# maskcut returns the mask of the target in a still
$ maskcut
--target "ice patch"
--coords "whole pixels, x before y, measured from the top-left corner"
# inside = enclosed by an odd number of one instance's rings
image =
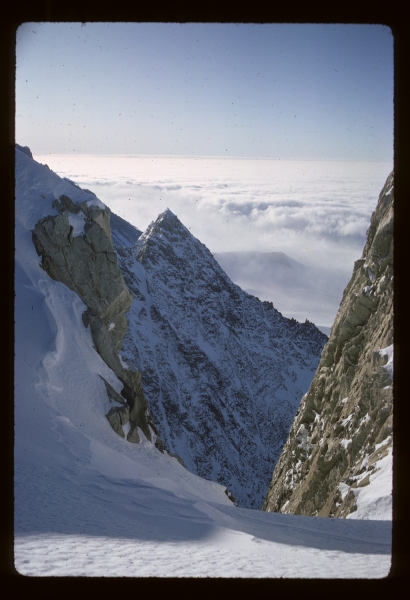
[[[308,441],[307,443],[308,435],[308,431],[304,424],[302,424],[299,429],[297,435],[296,440],[300,442],[297,446],[305,451],[307,451],[308,447]]]
[[[375,273],[368,267],[367,268],[367,272],[370,279],[372,283],[375,281],[376,277]]]
[[[342,497],[342,501],[345,498],[350,488],[350,486],[342,482],[341,482],[338,487]]]
[[[381,520],[388,521],[392,519],[392,449],[390,448],[387,455],[375,463],[377,466],[376,470],[370,475],[370,484],[364,487],[357,488],[353,490],[356,496],[356,502],[357,510],[347,516],[347,519]]]
[[[371,419],[368,413],[366,413],[366,414],[361,420],[359,424],[359,428],[363,425],[370,421]]]
[[[122,354],[117,355],[119,356],[120,361],[123,368],[128,370],[130,368],[129,366],[124,360],[121,355]]]
[[[391,443],[392,440],[391,435],[381,442],[377,444],[375,444],[375,451],[376,451],[383,446],[388,445],[386,444]]]
[[[126,439],[128,434],[131,429],[131,425],[130,422],[129,422],[122,425],[122,429],[125,435],[125,439]]]

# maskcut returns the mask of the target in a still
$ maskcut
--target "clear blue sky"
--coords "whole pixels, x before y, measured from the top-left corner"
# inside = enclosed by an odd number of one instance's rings
[[[25,23],[17,31],[16,114],[16,141],[31,148],[34,154],[59,153],[189,155],[393,161],[393,37],[388,27],[375,25],[214,24],[96,23]]]

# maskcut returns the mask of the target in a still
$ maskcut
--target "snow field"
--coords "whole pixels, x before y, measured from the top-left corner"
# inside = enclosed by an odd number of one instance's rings
[[[37,576],[220,577],[305,577],[309,578],[382,577],[388,574],[390,566],[389,522],[347,521],[265,513],[202,500],[179,490],[179,495],[157,487],[152,476],[151,481],[122,480],[80,470],[64,468],[53,473],[50,469],[31,469],[16,479],[19,501],[16,520],[15,565],[20,574]]]
[[[63,536],[48,536],[26,537],[16,540],[16,568],[21,574],[39,576],[147,577],[202,577],[255,578],[360,578],[364,577],[379,578],[388,575],[391,557],[337,552],[325,553],[311,549],[307,550],[291,546],[267,545],[260,540],[249,536],[224,536],[199,543],[141,541],[109,537]]]

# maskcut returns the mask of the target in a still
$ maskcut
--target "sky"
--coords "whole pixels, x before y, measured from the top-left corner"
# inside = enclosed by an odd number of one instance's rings
[[[142,23],[23,23],[17,31],[16,108],[16,140],[38,154],[91,154],[221,156],[324,160],[393,161],[393,37],[389,28],[381,25]]]

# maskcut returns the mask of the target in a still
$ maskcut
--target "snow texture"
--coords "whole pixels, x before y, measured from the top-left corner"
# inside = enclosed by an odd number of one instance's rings
[[[82,211],[78,214],[69,214],[68,217],[69,223],[73,230],[73,237],[85,234],[84,227],[86,221],[86,217]]]

